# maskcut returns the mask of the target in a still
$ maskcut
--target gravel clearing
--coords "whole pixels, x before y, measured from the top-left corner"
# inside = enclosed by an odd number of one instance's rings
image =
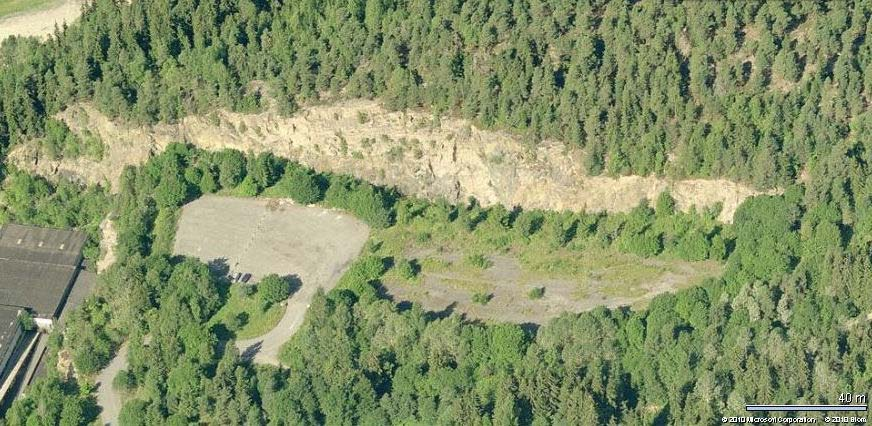
[[[52,34],[56,26],[61,27],[65,21],[68,25],[77,19],[81,13],[83,0],[65,0],[47,9],[39,10],[17,14],[0,19],[0,42],[11,36],[29,36],[46,37]]]
[[[283,276],[294,275],[300,279],[302,286],[291,296],[284,316],[273,330],[257,338],[237,341],[236,345],[244,356],[262,363],[278,364],[278,350],[301,325],[308,305],[319,287],[327,291],[332,289],[348,265],[358,255],[369,235],[368,226],[343,212],[312,206],[301,206],[287,200],[205,196],[183,207],[175,241],[174,253],[200,258],[203,262],[223,262],[233,275],[239,273],[252,275],[250,282],[257,283],[263,276],[273,273]]]

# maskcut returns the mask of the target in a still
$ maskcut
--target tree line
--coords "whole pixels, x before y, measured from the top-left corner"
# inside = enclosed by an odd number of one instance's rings
[[[110,116],[136,122],[172,122],[189,113],[208,113],[218,106],[242,112],[263,109],[266,97],[274,98],[285,113],[326,97],[380,97],[389,108],[429,107],[435,113],[458,114],[483,126],[514,130],[533,142],[545,138],[557,138],[586,149],[585,166],[590,173],[729,177],[766,187],[789,184],[851,132],[856,123],[865,119],[872,78],[868,65],[869,44],[865,42],[871,6],[866,2],[645,2],[538,0],[458,1],[398,0],[260,1],[151,0],[132,2],[93,0],[77,23],[59,29],[48,43],[19,37],[6,40],[0,50],[0,147],[52,133],[50,116],[73,102],[89,100]]]
[[[285,113],[322,98],[378,97],[390,108],[426,107],[517,132],[533,141],[552,136],[583,147],[590,173],[722,176],[785,189],[783,195],[753,197],[741,205],[730,227],[674,212],[667,196],[619,216],[512,211],[407,199],[394,191],[346,177],[320,174],[276,157],[227,151],[210,153],[175,144],[142,167],[124,170],[118,196],[64,181],[54,183],[3,167],[0,220],[81,228],[90,233],[88,259],[95,259],[99,221],[111,210],[119,233],[118,263],[101,276],[97,291],[52,339],[54,347],[67,349],[83,378],[103,368],[123,340],[131,346],[126,382],[135,393],[122,409],[122,423],[341,424],[401,423],[454,424],[710,424],[752,402],[829,403],[843,390],[868,388],[872,263],[872,206],[869,95],[869,4],[865,2],[784,2],[448,1],[96,1],[89,3],[81,20],[45,42],[15,37],[0,45],[0,154],[30,138],[41,138],[61,156],[87,151],[50,117],[73,101],[91,101],[112,117],[135,122],[172,122],[189,113],[207,113],[217,107],[256,112],[271,96]],[[665,253],[688,259],[724,259],[725,274],[698,287],[656,297],[645,310],[603,309],[563,316],[539,328],[475,323],[398,306],[379,297],[379,280],[390,265],[370,252],[356,262],[335,291],[315,297],[304,325],[282,351],[286,369],[250,365],[204,324],[225,301],[206,265],[171,255],[178,206],[205,193],[280,196],[347,209],[376,228],[423,216],[466,228],[491,219],[518,233],[547,233],[556,245],[583,234],[642,257]],[[88,380],[48,375],[5,414],[5,424],[83,424],[98,416]]]
[[[701,244],[680,242],[684,234],[665,230],[688,223],[699,228],[711,223],[703,216],[676,212],[668,196],[623,215],[574,215],[519,211],[416,200],[343,176],[324,175],[269,155],[246,155],[233,151],[206,152],[176,143],[141,167],[124,170],[120,194],[108,198],[99,191],[65,183],[53,184],[18,173],[7,176],[2,192],[22,191],[3,212],[11,220],[70,220],[64,217],[28,218],[23,188],[47,187],[49,195],[65,184],[77,189],[78,198],[102,197],[115,214],[118,233],[118,262],[101,276],[96,294],[73,313],[56,345],[69,351],[80,379],[66,379],[52,372],[6,413],[5,423],[88,423],[98,415],[87,379],[107,364],[122,341],[129,345],[129,367],[119,380],[130,395],[122,410],[121,424],[187,424],[191,422],[233,424],[377,424],[415,422],[434,424],[709,424],[756,401],[830,402],[840,391],[869,385],[864,362],[872,348],[866,314],[872,310],[872,299],[863,288],[871,273],[867,233],[836,216],[836,197],[801,185],[788,188],[783,195],[752,197],[738,208],[734,224],[707,231],[724,239],[725,276],[677,293],[657,296],[645,310],[599,308],[582,314],[566,314],[536,329],[517,325],[468,322],[456,314],[447,317],[382,299],[379,280],[393,265],[370,248],[351,267],[334,290],[314,297],[303,326],[281,351],[285,367],[255,366],[243,359],[208,321],[226,301],[219,276],[195,259],[171,256],[174,221],[180,205],[210,191],[245,196],[268,194],[344,207],[374,225],[391,227],[408,220],[444,221],[454,227],[484,226],[476,220],[494,221],[514,233],[543,233],[556,244],[578,238],[612,238],[616,248],[649,256],[646,232],[657,234],[661,249],[696,257],[695,246],[713,254],[713,237]],[[92,223],[106,213],[97,209],[75,225]],[[560,234],[574,223],[577,235]],[[832,200],[825,204],[811,202],[822,197]],[[688,234],[707,235],[699,229]]]

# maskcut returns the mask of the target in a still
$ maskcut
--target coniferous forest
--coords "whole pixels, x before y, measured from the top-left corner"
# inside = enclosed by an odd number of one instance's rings
[[[681,217],[666,199],[616,217],[537,213],[538,231],[525,226],[532,211],[508,216],[505,209],[422,201],[345,176],[322,174],[283,159],[233,151],[205,152],[178,143],[140,167],[125,169],[120,192],[31,176],[7,164],[0,166],[0,220],[83,229],[91,236],[85,254],[91,263],[98,256],[99,222],[111,211],[118,231],[117,264],[101,275],[96,293],[51,338],[51,352],[68,351],[79,377],[64,377],[52,371],[6,411],[0,425],[88,424],[99,416],[90,377],[106,365],[123,342],[129,346],[129,367],[116,383],[133,395],[122,407],[120,424],[532,424],[720,424],[722,416],[743,415],[744,403],[835,403],[840,393],[872,390],[872,169],[872,46],[872,1],[814,1],[801,2],[478,0],[210,0],[97,0],[88,4],[81,18],[46,41],[12,37],[0,45],[0,161],[12,147],[38,138],[50,141],[55,157],[92,149],[68,135],[52,116],[74,102],[89,101],[114,119],[136,123],[172,122],[219,108],[254,112],[274,101],[288,115],[311,103],[346,98],[376,98],[392,109],[421,108],[471,119],[479,126],[514,132],[533,143],[550,137],[585,149],[584,165],[590,174],[728,178],[762,188],[780,188],[780,195],[753,197],[738,209],[733,223],[698,231],[705,219]],[[208,322],[224,302],[216,277],[199,261],[172,256],[170,246],[180,205],[217,190],[244,196],[264,194],[345,209],[377,229],[417,220],[461,223],[473,213],[527,239],[548,231],[558,245],[593,237],[644,257],[666,251],[725,261],[725,274],[696,287],[656,297],[642,310],[600,308],[581,314],[566,314],[540,327],[476,322],[400,306],[380,296],[380,279],[392,266],[368,247],[334,290],[315,297],[302,327],[282,350],[284,369],[245,362]]]

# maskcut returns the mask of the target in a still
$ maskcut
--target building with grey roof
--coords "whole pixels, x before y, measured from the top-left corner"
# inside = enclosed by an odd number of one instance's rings
[[[2,372],[5,371],[19,339],[21,335],[21,328],[18,319],[21,309],[14,307],[0,305],[0,377],[2,377]]]
[[[40,331],[50,330],[71,303],[79,303],[91,289],[93,282],[93,274],[82,272],[82,248],[86,240],[85,234],[75,230],[52,229],[12,224],[0,226],[0,402],[4,401],[7,395],[14,395],[24,387],[20,383],[28,384],[34,368],[28,368],[41,362],[45,348],[45,335],[23,330],[17,318],[25,311],[30,312]],[[80,275],[88,278],[82,286],[75,284]],[[83,288],[72,291],[76,287]]]
[[[81,231],[72,230],[44,228],[11,224],[0,227],[0,259],[4,259],[35,263],[63,266],[71,268],[78,267],[82,259],[81,252],[86,239],[85,235]]]
[[[57,318],[73,283],[78,275],[82,260],[81,250],[86,238],[82,231],[53,229],[9,224],[0,228],[0,305],[23,307],[32,311],[40,327],[50,326],[52,321]]]

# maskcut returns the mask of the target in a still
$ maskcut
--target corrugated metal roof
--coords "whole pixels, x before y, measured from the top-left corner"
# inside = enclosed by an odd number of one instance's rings
[[[10,224],[0,228],[0,305],[10,305],[27,307],[35,311],[38,316],[47,317],[55,317],[77,273],[81,260],[81,250],[86,238],[81,231],[52,229]]]
[[[79,271],[78,276],[66,299],[63,310],[59,318],[59,322],[63,324],[66,316],[69,316],[70,312],[76,308],[92,293],[97,281],[97,275],[93,272],[84,269]]]
[[[7,259],[43,263],[62,266],[77,267],[81,261],[81,251],[86,239],[85,234],[79,231],[33,227],[13,224],[9,224],[0,228],[0,259]]]
[[[18,321],[18,315],[20,308],[16,307],[0,305],[0,370],[2,370],[3,359],[2,355],[7,353],[15,342],[19,326]],[[2,375],[2,371],[0,371],[0,375]]]
[[[66,267],[0,259],[0,304],[29,307],[39,316],[48,318],[55,317],[60,306],[77,271]]]

